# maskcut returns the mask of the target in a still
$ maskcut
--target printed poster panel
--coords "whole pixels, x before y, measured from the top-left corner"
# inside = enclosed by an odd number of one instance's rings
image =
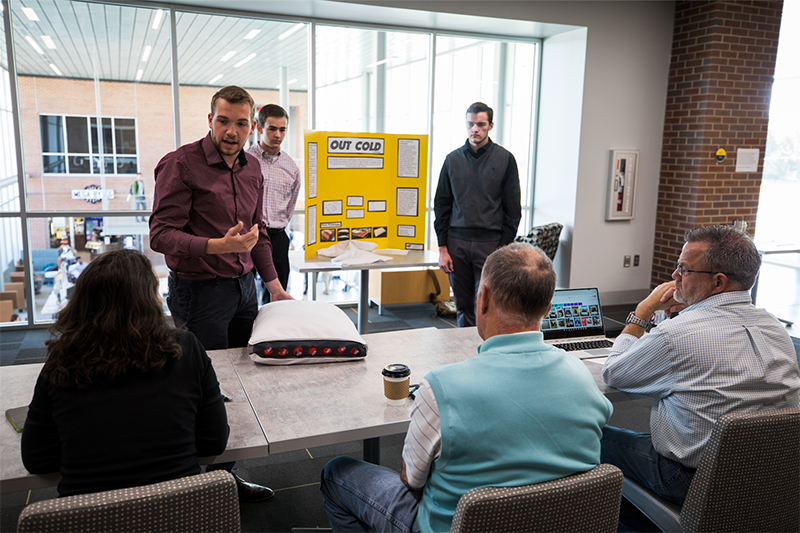
[[[308,192],[308,198],[315,199],[317,195],[316,191],[317,185],[317,147],[316,143],[309,143],[307,149],[307,170],[306,175],[308,176],[306,189]]]
[[[376,243],[379,248],[395,248],[409,250],[424,250],[427,178],[428,136],[418,135],[312,131],[305,130],[306,155],[306,214],[308,236],[305,257],[311,258],[321,249],[346,240],[365,240]]]

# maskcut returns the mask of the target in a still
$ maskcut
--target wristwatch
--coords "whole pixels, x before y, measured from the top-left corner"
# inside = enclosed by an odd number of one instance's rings
[[[626,319],[626,324],[632,324],[637,325],[647,330],[650,325],[648,321],[642,319],[636,316],[634,312],[630,312]]]

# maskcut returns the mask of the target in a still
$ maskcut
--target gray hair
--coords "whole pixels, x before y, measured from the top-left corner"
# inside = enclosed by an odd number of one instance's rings
[[[556,274],[551,261],[541,249],[525,243],[512,243],[495,251],[487,258],[482,271],[481,283],[491,289],[493,300],[498,309],[511,319],[527,324],[536,323],[547,313],[553,296],[556,284]]]
[[[732,226],[720,225],[715,225],[688,230],[684,239],[688,243],[699,242],[709,244],[703,258],[707,266],[708,270],[725,274],[739,290],[748,290],[753,286],[761,264],[761,257],[751,238],[744,232]]]

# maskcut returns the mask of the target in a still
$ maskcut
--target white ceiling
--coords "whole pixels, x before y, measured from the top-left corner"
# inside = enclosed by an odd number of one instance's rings
[[[277,38],[300,22],[314,20],[322,24],[345,20],[357,23],[472,33],[493,33],[511,37],[542,37],[570,29],[566,25],[549,24],[364,5],[361,0],[342,2],[323,0],[244,0],[222,3],[217,0],[172,0],[178,10],[200,10],[205,12],[178,11],[176,20],[179,82],[183,85],[238,85],[249,88],[278,88],[281,67],[286,67],[291,90],[308,90],[308,25],[282,40]],[[8,0],[11,5],[17,75],[59,76],[50,65],[55,66],[64,77],[136,82],[141,68],[140,82],[171,83],[171,69],[168,9],[155,30],[153,26],[160,4],[143,2],[138,7],[114,5],[111,0],[87,2],[63,0]],[[331,57],[331,51],[346,44],[347,64],[364,67],[375,62],[375,32],[353,30],[347,43],[331,42],[317,35],[318,59]],[[39,21],[30,21],[21,8],[32,8]],[[5,42],[2,38],[0,63],[6,64]],[[256,56],[236,69],[235,64],[252,53]],[[220,59],[231,50],[237,54],[224,63]],[[145,62],[142,58],[146,46],[152,47],[150,55]],[[252,40],[243,39],[252,30],[260,30]],[[218,14],[221,8],[246,10]],[[49,36],[55,48],[48,48],[43,36]],[[43,53],[39,53],[25,37],[34,41]],[[223,77],[210,84],[220,73]]]
[[[17,75],[58,76],[51,66],[55,65],[64,77],[125,81],[135,81],[141,68],[141,82],[170,83],[171,77],[169,26],[169,17],[166,9],[157,29],[152,28],[158,9],[60,0],[14,0],[11,5]],[[219,74],[223,74],[220,85],[235,84],[251,88],[274,88],[278,86],[281,67],[289,67],[289,79],[298,79],[289,89],[307,89],[307,25],[281,41],[277,38],[298,23],[231,16],[179,12],[176,19],[179,79],[181,84],[204,85]],[[31,21],[21,8],[32,8],[39,20]],[[256,57],[237,68],[233,67],[237,62],[254,53]],[[228,51],[237,51],[236,55],[224,62],[219,61]],[[251,40],[243,39],[252,30],[261,30]],[[152,47],[147,61],[142,60],[146,46]],[[55,48],[48,48],[44,35],[50,37]],[[28,41],[28,37],[34,41],[43,53],[39,53]]]

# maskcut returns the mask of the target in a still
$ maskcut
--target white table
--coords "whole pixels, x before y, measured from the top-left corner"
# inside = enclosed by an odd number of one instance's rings
[[[389,363],[406,363],[412,371],[411,382],[416,383],[430,371],[439,366],[459,362],[477,355],[477,347],[482,342],[475,327],[444,329],[429,328],[367,334],[362,336],[368,345],[368,355],[362,360],[342,363],[272,366],[253,363],[245,349],[232,349],[227,351],[249,397],[255,413],[265,430],[271,454],[365,439],[365,459],[377,462],[378,444],[376,438],[406,432],[414,400],[408,399],[403,406],[388,406],[384,397],[381,370]],[[587,361],[586,365],[590,370],[599,389],[613,402],[642,398],[607,386],[599,375],[603,366]]]
[[[4,419],[0,425],[0,493],[48,487],[57,485],[61,478],[59,473],[44,475],[35,475],[29,474],[22,464],[20,449],[21,433],[17,433],[5,418],[5,413],[7,409],[28,405],[31,401],[36,380],[44,363],[22,365],[6,366],[0,367],[0,381],[2,388],[0,395],[0,408]]]
[[[215,457],[199,458],[199,463],[225,462],[263,457],[269,454],[268,444],[263,430],[254,414],[250,403],[227,353],[223,351],[209,352],[222,390],[230,396],[233,400],[225,403],[230,431],[227,447],[224,453]],[[61,478],[60,474],[35,475],[27,472],[22,463],[20,453],[21,433],[17,433],[8,421],[4,420],[0,425],[0,493],[42,488],[57,485]],[[27,364],[0,367],[0,383],[2,387],[0,394],[0,407],[4,418],[6,409],[29,405],[32,398],[35,384],[43,364]]]
[[[369,293],[369,270],[383,270],[438,266],[438,253],[429,251],[410,251],[405,255],[385,255],[391,257],[393,261],[344,266],[334,264],[327,258],[320,256],[314,256],[305,260],[303,250],[289,253],[290,264],[293,269],[304,274],[313,273],[311,285],[311,300],[316,300],[316,274],[320,272],[345,271],[360,271],[360,277],[358,311],[358,331],[363,334],[367,333],[368,323]],[[381,250],[376,250],[374,252],[380,254]]]
[[[416,383],[433,368],[474,357],[481,342],[476,327],[444,329],[428,328],[368,334],[363,336],[369,347],[369,354],[362,360],[343,363],[272,366],[253,363],[246,348],[209,351],[222,390],[232,397],[233,401],[225,403],[231,432],[226,451],[220,456],[200,460],[201,464],[248,459],[324,445],[364,440],[364,460],[379,462],[379,437],[406,433],[414,400],[407,399],[403,406],[388,406],[384,397],[381,371],[386,364],[399,362],[409,365],[412,371],[411,382]],[[60,479],[60,474],[32,475],[23,468],[20,455],[20,435],[6,422],[0,425],[0,493],[55,486]],[[0,408],[4,414],[6,409],[29,404],[42,364],[0,367]],[[607,386],[601,379],[601,365],[584,360],[601,392],[614,403],[642,398]]]

